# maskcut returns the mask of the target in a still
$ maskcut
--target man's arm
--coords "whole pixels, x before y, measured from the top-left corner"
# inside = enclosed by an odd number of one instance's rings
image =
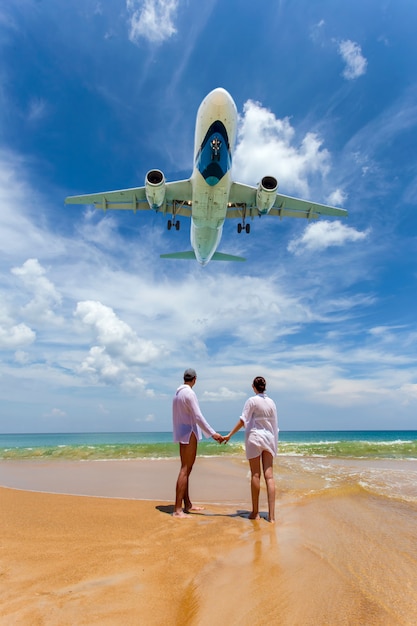
[[[196,394],[193,392],[190,398],[191,407],[194,418],[196,422],[200,427],[206,437],[211,437],[220,443],[223,441],[223,437],[212,428],[203,415],[200,409]]]

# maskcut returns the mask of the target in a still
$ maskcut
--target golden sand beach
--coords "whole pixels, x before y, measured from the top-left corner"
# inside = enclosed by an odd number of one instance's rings
[[[198,458],[191,480],[191,495],[206,507],[204,511],[179,520],[171,516],[178,460],[144,460],[114,465],[95,463],[51,463],[37,466],[41,474],[36,474],[36,464],[0,464],[0,484],[20,483],[0,489],[0,624],[11,625],[197,625],[360,625],[416,625],[417,619],[417,509],[415,503],[375,494],[352,482],[327,489],[313,489],[296,460],[280,469],[283,473],[292,471],[291,488],[279,489],[277,496],[277,522],[274,526],[264,520],[250,521],[246,517],[250,500],[246,463],[240,459]],[[43,488],[48,491],[66,475],[67,481],[61,490],[80,489],[82,485],[114,495],[108,476],[121,485],[124,480],[135,492],[116,497],[94,497],[22,490],[25,472],[28,489]],[[48,476],[50,484],[43,483],[39,475]]]

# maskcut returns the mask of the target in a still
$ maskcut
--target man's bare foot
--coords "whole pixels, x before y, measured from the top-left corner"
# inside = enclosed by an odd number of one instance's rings
[[[205,510],[205,507],[201,507],[193,505],[191,505],[188,509],[188,507],[184,510],[187,512],[199,512]]]
[[[267,521],[270,523],[273,524],[275,523],[275,519],[269,519],[269,517]]]
[[[188,517],[186,513],[185,512],[181,510],[182,511],[173,511],[175,512],[171,515],[174,517],[179,518],[184,518]]]
[[[251,512],[248,517],[248,519],[255,520],[260,520],[260,516],[259,513],[257,513]]]

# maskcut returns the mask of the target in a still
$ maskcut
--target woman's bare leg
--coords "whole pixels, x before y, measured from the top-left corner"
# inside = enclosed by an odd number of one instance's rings
[[[260,464],[260,456],[259,456],[249,460],[250,467],[251,473],[251,487],[252,507],[252,511],[250,515],[249,514],[249,519],[260,519],[259,514],[259,506],[260,484],[261,467]]]
[[[262,462],[264,475],[266,484],[268,503],[268,521],[274,524],[275,520],[275,484],[273,470],[273,457],[271,453],[267,451],[262,451]]]

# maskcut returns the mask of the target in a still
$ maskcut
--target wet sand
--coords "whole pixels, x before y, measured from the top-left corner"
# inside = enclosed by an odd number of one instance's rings
[[[250,500],[246,462],[238,459],[198,458],[191,480],[195,503],[206,503],[205,511],[180,520],[171,516],[178,460],[115,462],[114,468],[107,463],[0,463],[0,483],[9,487],[0,489],[0,623],[26,625],[177,625],[241,625],[274,623],[286,626],[332,624],[396,625],[417,623],[417,511],[416,504],[375,494],[351,481],[315,491],[297,461],[281,468],[286,477],[277,494],[277,524],[271,525],[264,519],[250,522],[246,517]],[[88,497],[24,491],[19,489],[50,490],[54,487],[88,493]],[[260,501],[265,512],[265,492]]]

